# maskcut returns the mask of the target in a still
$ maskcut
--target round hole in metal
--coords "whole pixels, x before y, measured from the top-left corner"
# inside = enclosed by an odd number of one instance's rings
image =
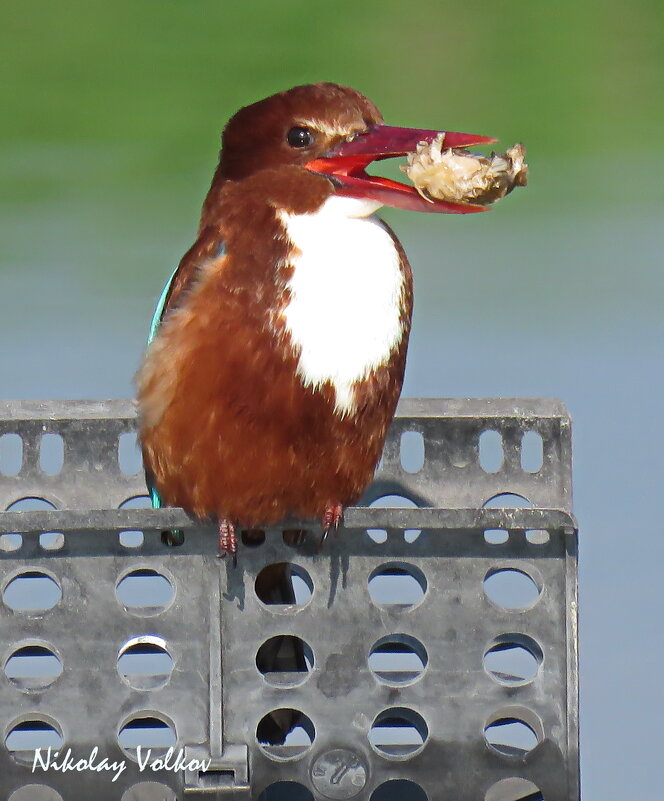
[[[35,496],[31,496],[18,499],[7,507],[7,511],[52,511],[56,509],[55,505],[43,498]],[[42,532],[39,537],[39,542],[41,547],[46,550],[59,550],[64,544],[64,538],[62,534],[57,532]],[[3,535],[1,539],[7,544],[0,543],[0,549],[7,551],[19,550],[23,542],[23,537],[21,534],[14,533]]]
[[[487,597],[496,605],[508,610],[518,610],[530,607],[539,599],[540,589],[532,578],[525,570],[511,567],[500,567],[489,570],[484,580],[484,591]]]
[[[479,437],[479,459],[482,470],[487,473],[496,473],[501,469],[504,460],[503,441],[502,436],[497,430],[484,430]]]
[[[525,472],[536,473],[541,470],[543,463],[543,443],[542,436],[536,431],[531,430],[524,432],[521,443],[521,467]]]
[[[121,434],[118,439],[118,463],[121,472],[126,475],[136,475],[142,470],[142,459],[136,432],[126,432]]]
[[[307,604],[311,599],[314,588],[313,582],[307,571],[298,565],[286,562],[268,564],[258,574],[255,581],[255,589],[257,597],[274,612],[291,612],[293,607],[301,607]]]
[[[404,610],[411,608],[421,602],[427,590],[427,580],[420,569],[407,563],[395,562],[381,565],[373,571],[369,579],[368,588],[371,599],[376,605]]]
[[[13,433],[5,433],[0,436],[0,473],[7,476],[14,476],[19,474],[21,470],[23,461],[23,439],[19,434]]]
[[[258,801],[314,801],[314,795],[303,785],[293,781],[280,781],[268,785],[261,793],[258,798]]]
[[[413,710],[405,707],[396,707],[382,711],[375,719],[369,732],[369,740],[372,746],[380,755],[396,759],[406,759],[411,757],[424,747],[428,738],[428,727],[421,715]]]
[[[494,713],[484,726],[484,736],[487,743],[493,750],[504,756],[522,758],[540,743],[543,739],[542,723],[533,711],[525,708],[511,707]]]
[[[533,508],[533,504],[530,500],[523,496],[515,493],[506,492],[504,493],[499,493],[491,497],[483,504],[483,508]]]
[[[173,547],[179,547],[183,545],[185,541],[185,532],[181,529],[175,529],[171,530],[162,530],[160,534],[160,541],[166,546],[170,548]]]
[[[487,543],[495,545],[499,544],[503,544],[507,542],[509,538],[509,532],[504,529],[485,529],[484,534],[484,538]]]
[[[124,792],[120,801],[177,801],[177,797],[174,791],[165,785],[157,782],[141,782],[133,785]]]
[[[256,657],[256,664],[259,671],[264,676],[267,683],[279,687],[292,687],[303,683],[308,677],[314,666],[314,658],[312,649],[304,640],[293,635],[281,634],[270,638],[263,643],[258,650]]]
[[[394,686],[399,686],[411,683],[420,678],[425,669],[428,662],[428,656],[424,646],[418,639],[406,634],[392,634],[383,637],[376,642],[370,651],[368,663],[375,677],[382,683]]]
[[[282,536],[284,544],[290,547],[297,548],[305,544],[306,540],[311,534],[311,532],[305,529],[287,529],[282,532]]]
[[[417,431],[409,430],[402,433],[400,440],[400,460],[401,466],[405,472],[412,474],[418,473],[423,468],[425,460],[425,445],[422,433]]]
[[[550,539],[550,535],[548,531],[544,529],[536,529],[532,530],[526,530],[526,538],[529,543],[533,545],[544,545],[548,543]]]
[[[509,777],[500,780],[488,788],[483,801],[545,801],[542,793],[534,783],[521,777]]]
[[[148,495],[142,494],[133,496],[127,498],[120,504],[118,508],[123,509],[142,509],[146,508],[149,509],[153,508],[152,500]]]
[[[421,786],[412,781],[404,779],[392,779],[381,784],[371,795],[370,801],[429,801],[428,796]]]
[[[60,726],[53,718],[39,715],[27,715],[10,726],[5,741],[5,746],[17,763],[33,766],[36,749],[60,749],[64,743],[64,738]]]
[[[292,708],[280,708],[269,711],[259,722],[256,732],[256,739],[262,751],[271,758],[283,760],[299,757],[311,748],[315,738],[315,730],[314,725],[310,718],[300,711]]]
[[[7,507],[7,511],[51,511],[56,509],[56,506],[51,502],[42,497],[34,496],[27,496],[16,500]]]
[[[44,785],[32,784],[24,785],[13,792],[9,797],[8,801],[63,801],[62,796],[54,789]]]
[[[119,505],[118,509],[152,509],[153,505],[151,497],[144,494],[132,496],[127,498]],[[123,547],[132,548],[138,548],[143,544],[144,538],[143,532],[135,530],[128,530],[120,533],[120,542]],[[184,543],[184,533],[178,529],[174,531],[162,531],[160,537],[163,544],[169,546],[178,546]]]
[[[19,689],[24,690],[44,689],[53,683],[61,674],[64,667],[50,644],[39,642],[25,644],[13,651],[5,663],[4,672],[10,682]]]
[[[10,534],[4,534],[0,535],[0,550],[7,553],[18,551],[23,546],[23,538],[21,534],[15,533]]]
[[[417,540],[421,533],[421,529],[405,529],[403,533],[404,539],[407,543],[412,543]]]
[[[241,541],[244,546],[249,548],[258,547],[264,543],[266,539],[266,534],[264,530],[258,529],[247,529],[241,531]]]
[[[116,594],[119,601],[128,611],[145,616],[157,614],[165,610],[172,602],[175,596],[174,584],[163,574],[152,568],[138,568],[124,575],[119,581],[116,587]]]
[[[64,463],[64,442],[62,436],[56,433],[46,433],[42,435],[40,442],[39,457],[40,470],[47,475],[54,476],[59,474],[62,470]]]
[[[126,548],[138,548],[142,546],[144,542],[144,534],[142,530],[124,530],[119,533],[119,541],[122,546]]]
[[[495,638],[486,650],[483,659],[485,670],[498,683],[508,686],[520,686],[533,680],[536,676],[543,661],[543,653],[538,643],[532,638],[524,634],[508,633]]]
[[[138,748],[141,748],[141,757],[142,759],[149,748],[151,752],[150,758],[158,758],[164,756],[169,748],[175,747],[177,740],[174,724],[158,713],[146,711],[131,716],[121,727],[117,736],[118,743],[122,749],[132,760],[137,761]]]
[[[384,544],[387,540],[387,530],[383,529],[367,529],[367,534],[371,540],[377,544]]]
[[[64,547],[65,541],[64,533],[52,531],[54,532],[42,532],[39,537],[39,543],[41,548],[47,551],[55,551],[60,550]]]
[[[169,681],[173,668],[173,659],[167,648],[166,643],[162,638],[152,635],[143,635],[131,639],[119,650],[117,662],[117,670],[123,680],[134,689],[143,690],[152,690],[163,686]]]
[[[416,503],[408,497],[394,494],[380,497],[376,499],[370,504],[370,508],[388,508],[407,509],[418,508]],[[384,543],[387,539],[388,533],[386,529],[367,529],[367,534],[372,540],[378,544]],[[403,529],[403,535],[405,540],[410,543],[415,541],[421,533],[421,529]]]
[[[3,601],[7,606],[15,611],[33,613],[46,611],[58,604],[62,597],[62,590],[55,577],[39,570],[27,570],[17,575],[8,582],[2,593]]]

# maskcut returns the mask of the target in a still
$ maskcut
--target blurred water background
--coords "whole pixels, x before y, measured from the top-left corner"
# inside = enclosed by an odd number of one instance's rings
[[[416,276],[416,306],[405,396],[556,396],[566,401],[574,417],[576,512],[580,522],[582,787],[585,801],[657,797],[664,698],[661,575],[664,547],[659,510],[664,463],[661,415],[664,272],[662,268],[664,188],[659,152],[664,124],[664,6],[656,0],[538,3],[514,0],[463,5],[424,0],[413,6],[395,1],[332,4],[153,0],[67,2],[28,0],[0,8],[2,63],[0,149],[0,396],[7,398],[93,398],[129,395],[155,300],[169,272],[192,242],[201,202],[216,162],[220,127],[238,107],[297,83],[326,79],[351,85],[375,100],[390,123],[497,135],[505,147],[520,139],[529,147],[530,183],[485,215],[443,216],[384,211],[406,247]]]

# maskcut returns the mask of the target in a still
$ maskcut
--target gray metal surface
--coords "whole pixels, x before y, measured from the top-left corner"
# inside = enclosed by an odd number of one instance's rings
[[[561,403],[543,399],[403,400],[391,430],[377,477],[365,499],[367,505],[387,496],[388,508],[359,506],[347,511],[345,531],[318,553],[319,527],[301,523],[310,533],[302,546],[289,547],[281,534],[294,523],[266,531],[265,543],[241,549],[237,569],[216,557],[216,532],[189,520],[180,509],[117,508],[146,490],[132,447],[136,411],[130,401],[0,403],[0,509],[8,509],[24,498],[44,498],[56,510],[13,508],[0,515],[0,549],[0,624],[3,670],[0,674],[0,791],[13,801],[48,801],[56,797],[26,785],[49,787],[66,800],[97,797],[127,801],[179,799],[418,799],[415,784],[433,801],[450,798],[507,801],[537,797],[536,787],[547,801],[578,799],[578,731],[576,603],[576,525],[571,511],[571,422]],[[112,783],[110,772],[31,772],[16,749],[21,736],[39,737],[52,725],[78,760],[98,747],[98,760],[124,761],[125,771]],[[185,760],[212,759],[208,770],[142,770],[120,745],[117,736],[131,718],[156,718],[151,737],[172,731],[176,756],[181,747]],[[260,673],[255,657],[266,640],[285,634],[305,641],[312,664],[308,673]],[[268,605],[257,596],[256,576],[275,561],[292,563],[300,605]],[[51,651],[63,665],[53,682],[17,678],[8,667],[21,647],[24,654]],[[295,709],[307,716],[286,745],[259,743],[261,719],[279,709]],[[17,576],[26,586],[30,606],[30,583],[56,581],[62,595],[49,610],[26,610],[12,600]],[[170,670],[129,676],[122,666],[124,653],[170,655]],[[522,468],[522,437],[527,431],[541,435],[541,466]],[[492,667],[491,659],[505,652],[530,656],[531,673]],[[41,446],[44,433],[62,436],[62,465]],[[161,531],[176,527],[184,530],[184,543],[176,548],[162,543]],[[13,464],[3,463],[3,434],[12,434]],[[479,442],[485,431],[497,432],[485,460]],[[132,581],[142,586],[132,602],[122,589]],[[420,507],[403,509],[396,495]],[[22,440],[22,459],[16,455],[17,436]],[[499,735],[517,728],[516,739]]]

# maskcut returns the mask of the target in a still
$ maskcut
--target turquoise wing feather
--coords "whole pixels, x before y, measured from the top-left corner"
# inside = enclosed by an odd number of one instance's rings
[[[150,345],[154,339],[161,323],[167,299],[170,293],[171,287],[179,268],[176,268],[171,275],[163,289],[156,305],[151,322],[147,340],[147,344]],[[157,491],[150,481],[146,475],[148,488],[153,509],[162,508],[162,501]]]
[[[164,287],[155,308],[151,322],[147,342],[148,346],[153,341],[155,337],[163,317],[164,309],[172,285],[179,268],[178,266],[173,272]]]

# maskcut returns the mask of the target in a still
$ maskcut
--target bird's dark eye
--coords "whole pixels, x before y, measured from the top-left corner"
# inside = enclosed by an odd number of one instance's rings
[[[308,128],[300,126],[295,126],[289,130],[287,137],[287,141],[290,146],[296,148],[302,148],[311,146],[314,142],[314,137],[312,133]]]

